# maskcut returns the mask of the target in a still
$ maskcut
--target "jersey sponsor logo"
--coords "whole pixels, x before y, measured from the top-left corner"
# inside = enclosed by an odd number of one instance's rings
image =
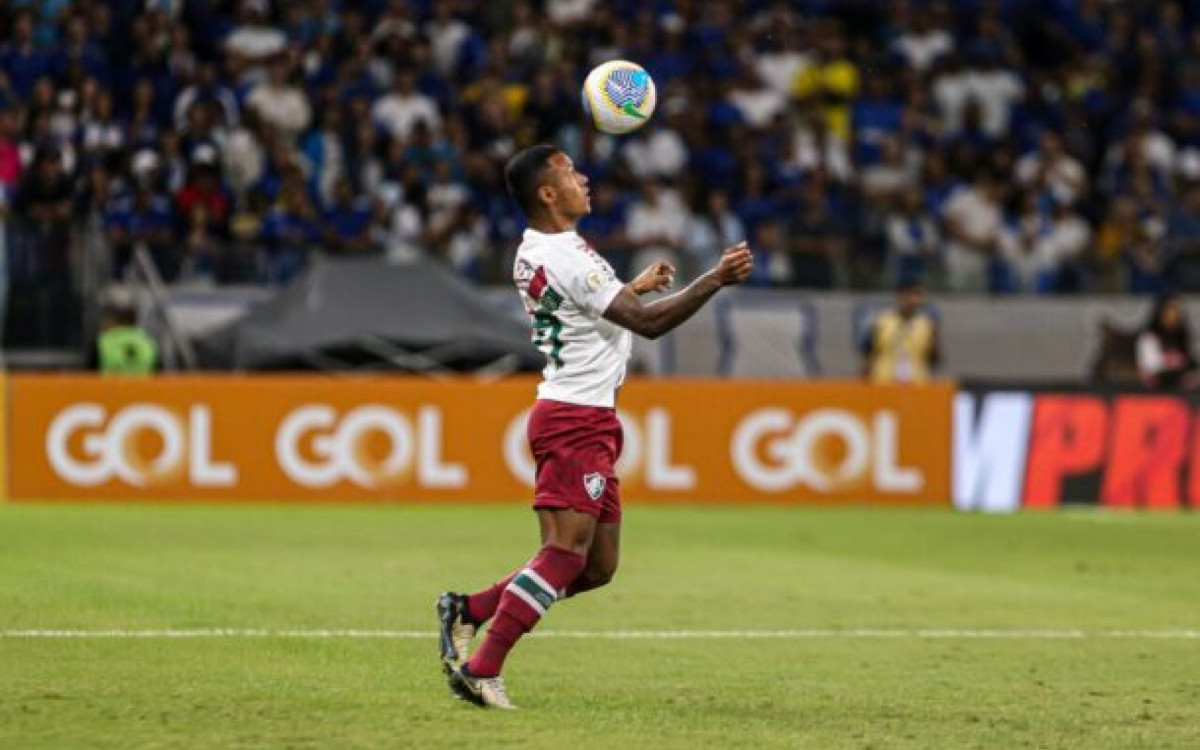
[[[593,500],[598,500],[603,493],[606,485],[606,480],[604,476],[599,473],[594,472],[588,474],[583,477],[584,486],[589,497]]]
[[[589,272],[586,278],[587,285],[590,291],[595,292],[599,291],[602,287],[605,279],[600,270],[594,270]]]

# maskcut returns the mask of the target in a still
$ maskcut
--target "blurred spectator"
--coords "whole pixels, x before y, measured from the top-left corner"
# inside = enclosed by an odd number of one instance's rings
[[[802,172],[807,173],[817,170],[822,170],[836,182],[848,182],[853,176],[853,168],[846,140],[828,128],[828,118],[822,116],[819,110],[811,106],[802,110],[801,120],[794,132],[789,161]]]
[[[909,186],[899,197],[896,208],[891,211],[887,220],[888,265],[890,270],[890,277],[896,281],[924,279],[930,267],[937,259],[941,241],[936,224],[924,211],[923,195],[915,186]]]
[[[304,156],[311,167],[310,183],[315,194],[321,202],[328,203],[333,199],[335,187],[344,176],[346,159],[342,143],[343,129],[343,118],[340,110],[334,106],[320,110],[318,126],[310,131],[303,140],[301,147]]]
[[[925,290],[918,280],[903,280],[898,284],[895,307],[882,313],[872,324],[865,338],[863,349],[864,360],[863,371],[869,380],[876,383],[907,383],[928,381],[939,364],[941,356],[937,323],[925,309]]]
[[[962,131],[965,111],[972,97],[969,77],[962,65],[961,57],[956,54],[948,54],[940,60],[932,76],[931,95],[936,104],[941,123],[942,132],[949,135],[954,135]]]
[[[342,178],[336,183],[333,199],[328,209],[323,213],[325,249],[334,255],[360,255],[377,249],[370,231],[373,219],[373,213],[369,202],[362,198],[356,198],[352,185],[348,179]]]
[[[1166,257],[1160,239],[1144,228],[1136,233],[1124,250],[1125,260],[1128,266],[1128,291],[1141,295],[1153,295],[1162,294],[1166,289]]]
[[[631,263],[630,250],[625,228],[627,224],[627,205],[621,198],[616,186],[609,182],[592,183],[592,211],[579,223],[579,231],[608,261],[622,278],[628,277]]]
[[[982,46],[975,54],[975,59],[967,71],[967,84],[970,95],[980,108],[982,130],[990,139],[1000,139],[1008,133],[1014,108],[1024,93],[1024,85],[1019,75],[1004,66],[999,51]]]
[[[998,250],[1002,217],[1000,202],[1000,189],[993,175],[987,169],[979,169],[971,183],[958,188],[947,198],[943,211],[947,241],[945,253],[945,266],[948,287],[955,292],[981,292],[989,287],[989,273]]]
[[[1105,156],[1103,168],[1103,181],[1105,189],[1111,193],[1125,192],[1136,188],[1140,181],[1150,185],[1157,196],[1165,198],[1169,192],[1174,167],[1175,147],[1169,136],[1153,127],[1147,103],[1134,103],[1135,112],[1129,132],[1111,144]]]
[[[1054,200],[1071,204],[1075,203],[1085,197],[1087,183],[1083,165],[1076,159],[1065,152],[1061,135],[1048,130],[1041,133],[1038,149],[1017,160],[1015,177],[1020,186],[1047,192]]]
[[[124,125],[117,120],[114,99],[108,90],[101,90],[96,94],[93,107],[85,109],[81,117],[79,136],[80,143],[85,159],[89,161],[96,160],[106,161],[124,148],[126,138]]]
[[[441,160],[434,165],[433,178],[427,187],[426,201],[431,231],[439,233],[456,220],[460,209],[469,202],[471,197],[467,187],[455,172],[453,165],[449,161]]]
[[[468,203],[459,206],[455,215],[445,231],[444,254],[446,261],[462,276],[476,282],[481,281],[481,267],[486,254],[488,230],[486,222],[476,206]]]
[[[1114,294],[1126,291],[1125,279],[1126,275],[1125,255],[1126,251],[1143,231],[1139,220],[1137,204],[1129,197],[1119,197],[1112,202],[1106,216],[1098,229],[1094,252],[1093,262],[1098,280],[1097,288],[1105,293]]]
[[[195,202],[190,204],[185,214],[185,226],[183,234],[181,270],[179,276],[180,282],[191,283],[211,284],[217,281],[218,264],[221,253],[222,241],[213,230],[207,205],[202,202]]]
[[[225,50],[232,56],[250,62],[261,61],[282,51],[287,42],[286,35],[278,28],[271,25],[269,17],[270,5],[269,0],[242,0],[238,5],[237,24],[225,40]]]
[[[784,285],[804,288],[831,289],[835,286],[837,265],[845,258],[848,245],[845,233],[831,214],[829,204],[819,181],[814,180],[808,183],[802,192],[800,205],[792,221],[789,233],[790,239],[790,268]]]
[[[1181,192],[1179,203],[1173,207],[1168,217],[1166,229],[1172,257],[1200,255],[1200,183],[1194,182],[1185,186]]]
[[[173,121],[177,129],[184,129],[188,121],[188,114],[193,106],[200,104],[215,105],[220,114],[220,118],[225,128],[232,128],[237,125],[240,117],[238,104],[234,91],[220,82],[216,64],[212,62],[205,62],[196,67],[191,83],[182,89],[176,97],[173,106]]]
[[[882,141],[879,161],[864,168],[860,176],[860,186],[866,199],[872,202],[889,202],[915,184],[915,176],[902,144],[897,138],[889,137]]]
[[[11,39],[0,48],[0,66],[4,70],[15,93],[22,98],[28,97],[38,79],[49,73],[49,61],[44,53],[34,45],[34,12],[28,8],[17,8],[12,18]]]
[[[597,0],[546,0],[546,11],[549,18],[556,26],[565,27],[585,21],[593,12]]]
[[[793,24],[788,21],[780,25],[770,27],[770,33],[765,34],[763,48],[754,56],[754,64],[757,72],[765,84],[780,95],[791,95],[794,85],[801,72],[814,63],[811,56],[804,52],[805,47],[797,38],[797,34]]]
[[[413,71],[405,69],[397,72],[392,92],[382,97],[376,102],[371,111],[371,118],[377,125],[387,131],[391,137],[399,139],[408,138],[418,120],[424,122],[431,132],[437,133],[440,129],[441,119],[435,101],[416,89],[416,76]]]
[[[716,263],[724,249],[747,239],[745,227],[735,213],[731,210],[728,193],[719,189],[714,189],[706,195],[702,205],[690,216],[686,227],[683,245],[690,258],[690,264],[693,269],[702,269],[711,267]]]
[[[542,68],[533,73],[533,83],[525,106],[524,115],[534,124],[533,140],[540,141],[554,140],[562,128],[576,120],[574,115],[575,99],[551,69]]]
[[[372,194],[381,186],[386,172],[380,149],[380,133],[374,124],[367,118],[353,122],[345,150],[346,156],[346,175],[360,192]]]
[[[844,143],[850,139],[850,103],[859,90],[859,69],[847,55],[847,47],[843,31],[837,24],[830,22],[820,33],[816,48],[816,55],[812,65],[801,68],[794,79],[792,94],[802,102],[812,102],[818,105],[824,118],[825,129],[835,138]]]
[[[433,55],[433,62],[438,72],[445,77],[453,78],[463,60],[464,48],[472,36],[472,29],[456,17],[454,4],[449,2],[438,2],[433,4],[433,17],[423,30],[430,41]]]
[[[906,4],[902,11],[898,35],[893,44],[893,49],[904,61],[910,67],[920,74],[928,71],[937,60],[956,49],[954,37],[947,30],[933,26],[931,13],[928,8]]]
[[[29,260],[36,267],[65,271],[66,261],[66,245],[65,235],[71,214],[71,203],[74,191],[70,176],[64,169],[60,153],[52,146],[46,146],[36,152],[31,167],[18,189],[14,203],[15,213],[27,220],[38,241],[34,249],[35,257]]]
[[[132,147],[151,147],[158,141],[162,128],[156,109],[155,93],[153,85],[149,79],[140,79],[135,85],[133,90],[132,111],[128,121],[127,130],[128,141]]]
[[[686,267],[682,244],[687,224],[688,211],[674,190],[664,189],[656,179],[650,178],[642,181],[640,195],[629,207],[626,234],[629,244],[635,252],[631,260],[632,269],[643,268],[654,262],[667,262],[679,269],[680,279],[689,278],[694,269]]]
[[[404,190],[402,198],[395,200],[390,204],[381,206],[379,212],[385,222],[382,232],[388,259],[400,262],[412,262],[423,255],[422,245],[426,230],[425,187],[419,184],[415,184]]]
[[[267,246],[267,261],[266,280],[272,284],[285,284],[301,270],[321,238],[319,218],[305,185],[303,176],[296,167],[291,167],[283,177],[276,202],[266,214],[261,231]]]
[[[1061,294],[1082,292],[1084,281],[1086,255],[1092,241],[1092,230],[1085,218],[1068,202],[1056,200],[1052,202],[1052,220],[1051,229],[1046,239],[1049,251],[1054,260],[1053,281],[1051,292]]]
[[[741,182],[741,199],[736,202],[734,210],[748,232],[754,233],[759,224],[777,218],[780,213],[779,201],[768,192],[767,176],[764,170],[756,164],[749,164],[743,172]],[[811,175],[805,178],[810,184],[815,178]]]
[[[186,184],[179,191],[175,198],[179,215],[184,217],[191,216],[193,207],[198,204],[203,205],[209,229],[215,234],[222,235],[226,233],[232,209],[232,203],[228,194],[222,186],[219,171],[218,155],[215,148],[206,145],[198,148],[192,157]]]
[[[254,88],[246,102],[247,108],[255,111],[266,125],[277,128],[287,140],[292,140],[308,127],[311,117],[311,108],[306,94],[303,89],[294,83],[288,61],[281,56],[269,65],[267,80]]]
[[[991,291],[1006,293],[1026,293],[1045,294],[1055,290],[1058,261],[1050,237],[1053,230],[1053,220],[1035,193],[1027,193],[1022,196],[1020,213],[1009,220],[999,235],[997,262],[993,269],[989,286]]]
[[[785,110],[787,100],[783,93],[771,88],[764,83],[753,66],[746,62],[741,67],[738,80],[733,84],[728,96],[730,102],[739,112],[742,120],[757,128],[764,128]]]
[[[223,171],[235,196],[239,199],[244,198],[251,187],[258,185],[264,176],[266,156],[264,149],[265,134],[260,121],[252,112],[248,112],[230,132],[225,144],[223,158]]]
[[[1162,295],[1154,301],[1148,322],[1137,340],[1137,363],[1140,376],[1144,384],[1151,388],[1174,389],[1195,389],[1200,382],[1197,376],[1197,360],[1194,354],[1190,330],[1182,303],[1179,298],[1172,295]]]
[[[22,161],[19,147],[17,119],[16,115],[13,111],[0,109],[0,186],[12,192],[20,182],[22,171]]]
[[[58,46],[56,53],[49,58],[47,71],[56,81],[67,82],[76,71],[83,71],[94,79],[106,83],[110,81],[109,61],[102,50],[88,38],[88,27],[82,15],[66,15],[63,22],[63,37]]]
[[[872,165],[880,160],[885,141],[899,137],[903,122],[903,109],[901,101],[890,90],[888,77],[884,75],[870,75],[864,80],[864,95],[855,102],[852,111],[854,157],[860,165]]]
[[[759,259],[752,280],[755,284],[785,287],[791,284],[794,276],[793,249],[778,220],[760,224],[749,239]]]
[[[149,180],[137,182],[130,194],[116,199],[110,207],[106,219],[107,234],[113,250],[115,276],[123,276],[139,246],[145,247],[165,280],[174,281],[178,276],[181,260],[172,242],[174,226],[174,220],[170,202],[167,198],[155,192]]]
[[[623,147],[623,156],[631,172],[638,178],[662,178],[673,179],[679,177],[687,165],[689,156],[688,148],[681,135],[668,125],[662,127],[648,128],[640,132],[626,142]]]

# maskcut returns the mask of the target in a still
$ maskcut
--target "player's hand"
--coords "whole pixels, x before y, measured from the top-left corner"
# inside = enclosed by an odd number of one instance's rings
[[[745,281],[751,274],[754,264],[753,256],[747,243],[743,241],[723,251],[722,255],[713,272],[723,286],[739,284]]]
[[[664,262],[656,262],[644,270],[630,283],[634,292],[639,295],[664,291],[672,286],[676,269],[671,264]]]

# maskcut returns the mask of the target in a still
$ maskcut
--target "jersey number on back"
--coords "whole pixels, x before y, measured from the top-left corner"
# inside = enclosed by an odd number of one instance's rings
[[[562,324],[558,317],[552,313],[544,310],[538,310],[533,313],[533,344],[546,355],[552,365],[560,368],[563,364],[561,356],[563,345],[560,337],[562,329]]]

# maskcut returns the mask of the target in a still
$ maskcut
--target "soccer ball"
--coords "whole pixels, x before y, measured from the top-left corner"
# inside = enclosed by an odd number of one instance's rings
[[[656,91],[654,83],[649,74],[640,66],[631,62],[618,60],[604,63],[594,68],[585,79],[582,93],[583,107],[595,127],[602,132],[619,135],[631,132],[643,126],[650,118],[656,106]]]

